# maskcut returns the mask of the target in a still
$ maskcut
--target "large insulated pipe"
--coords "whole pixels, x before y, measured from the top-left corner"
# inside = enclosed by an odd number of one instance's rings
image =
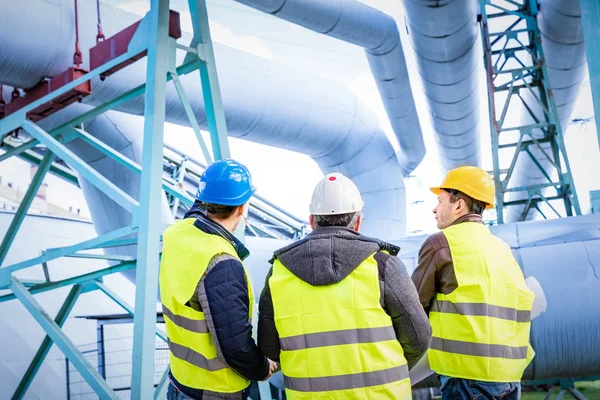
[[[363,47],[376,82],[391,125],[400,144],[398,157],[406,176],[420,163],[425,154],[425,148],[411,88],[398,28],[394,19],[381,11],[363,4],[356,0],[332,1],[288,0],[235,0],[243,4],[314,31]]]
[[[469,0],[404,0],[406,26],[416,55],[416,59],[423,89],[426,96],[440,156],[442,166],[447,170],[463,165],[480,165],[480,159],[478,72],[480,48],[476,43],[478,37],[477,22],[477,1]]]
[[[355,181],[366,201],[364,232],[384,238],[402,237],[406,234],[406,204],[402,168],[390,143],[378,126],[376,118],[361,105],[351,91],[343,86],[300,72],[292,74],[289,69],[248,54],[216,44],[215,51],[219,66],[219,75],[229,131],[232,136],[304,153],[312,157],[325,173],[334,171],[343,173]],[[0,82],[17,87],[32,87],[50,72],[55,74],[71,65],[74,39],[73,4],[67,0],[33,0],[17,3],[1,0],[3,12],[0,17]],[[93,81],[94,93],[84,99],[84,104],[97,105],[145,82],[145,60],[140,61],[112,75],[103,82],[98,79]],[[80,3],[80,43],[84,50],[95,43],[95,4]],[[112,35],[138,18],[112,6],[102,5],[103,29],[107,35]],[[181,78],[193,109],[201,126],[207,126],[198,74],[192,74]],[[190,126],[175,90],[170,86],[167,92],[167,121]],[[138,115],[143,115],[144,98],[139,97],[123,105],[119,110]],[[45,38],[43,46],[38,46],[41,38]],[[178,53],[178,60],[182,61],[184,54]]]
[[[563,134],[567,132],[570,122],[571,115],[585,74],[586,64],[579,0],[542,0],[537,20],[542,37],[542,46],[545,56],[549,79],[557,109]],[[522,154],[517,163],[511,181],[510,187],[519,187],[527,184],[548,182],[541,171],[528,156]],[[556,170],[547,159],[538,147],[532,145],[531,151],[550,176],[556,177]],[[527,103],[532,109],[535,115],[542,116],[543,112],[539,103],[533,96],[530,91],[522,91],[522,95]],[[514,206],[507,209],[506,220],[510,222],[519,220],[524,206]],[[533,123],[533,119],[527,111],[522,112],[522,121],[527,124]],[[552,154],[549,144],[540,145],[547,154]],[[537,213],[531,211],[526,219],[532,219],[538,217]],[[524,195],[516,194],[509,199],[521,199]],[[538,138],[542,136],[541,131],[537,130],[533,134]]]

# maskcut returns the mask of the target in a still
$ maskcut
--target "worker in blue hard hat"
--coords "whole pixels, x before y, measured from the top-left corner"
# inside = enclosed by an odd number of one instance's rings
[[[241,262],[249,255],[248,249],[232,234],[243,219],[248,207],[248,202],[255,191],[248,168],[233,160],[227,159],[213,163],[202,174],[194,205],[181,220],[169,227],[163,234],[163,249],[160,273],[160,291],[170,353],[170,365],[168,399],[200,399],[204,398],[243,399],[247,397],[247,389],[252,381],[268,379],[276,367],[275,363],[266,358],[253,340],[251,320],[254,301],[250,281]]]

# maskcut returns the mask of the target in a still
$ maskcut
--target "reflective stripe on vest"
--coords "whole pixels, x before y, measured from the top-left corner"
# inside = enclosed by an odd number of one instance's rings
[[[180,384],[191,388],[207,390],[219,393],[235,393],[244,389],[251,383],[226,365],[224,360],[220,359],[203,313],[195,310],[185,304],[195,295],[198,283],[206,271],[211,260],[219,254],[226,254],[239,260],[234,248],[229,242],[219,236],[205,233],[193,225],[194,218],[178,221],[166,230],[163,235],[163,249],[160,273],[160,290],[169,348],[171,372]],[[251,320],[253,304],[253,296],[250,281],[246,274],[249,296],[249,320]]]
[[[523,275],[508,245],[492,235],[484,224],[464,222],[447,228],[443,232],[448,240],[458,287],[449,295],[437,294],[430,311],[430,320],[433,332],[433,337],[428,355],[431,368],[439,374],[451,377],[494,382],[518,382],[534,354],[529,344],[530,323],[533,294],[526,286]]]
[[[516,322],[531,322],[531,311],[527,310],[520,310],[513,308],[497,306],[483,303],[454,303],[450,301],[439,300],[435,299],[432,305],[431,311],[438,312],[458,314],[467,316],[482,316],[493,317],[508,320],[512,320]]]
[[[323,399],[338,398],[351,399],[378,398],[411,399],[411,391],[408,370],[402,347],[397,340],[391,319],[381,307],[378,271],[376,260],[371,256],[342,281],[328,286],[312,286],[298,278],[277,259],[273,262],[273,272],[269,282],[274,310],[275,322],[280,338],[280,359],[288,399]]]

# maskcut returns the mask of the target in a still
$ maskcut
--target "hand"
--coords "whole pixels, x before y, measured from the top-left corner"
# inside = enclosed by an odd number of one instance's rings
[[[272,375],[272,374],[278,370],[278,366],[276,362],[272,361],[272,360],[267,358],[267,359],[269,363],[269,370],[268,374],[263,380],[263,381],[267,381]]]
[[[270,367],[270,371],[271,375],[279,371],[280,367],[278,363],[269,359]]]

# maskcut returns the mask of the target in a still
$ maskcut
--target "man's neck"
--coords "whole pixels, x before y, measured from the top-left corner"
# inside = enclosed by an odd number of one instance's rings
[[[231,218],[225,219],[219,219],[215,218],[211,215],[207,215],[207,218],[214,222],[218,223],[220,225],[233,235],[235,228],[236,223],[235,219]]]

